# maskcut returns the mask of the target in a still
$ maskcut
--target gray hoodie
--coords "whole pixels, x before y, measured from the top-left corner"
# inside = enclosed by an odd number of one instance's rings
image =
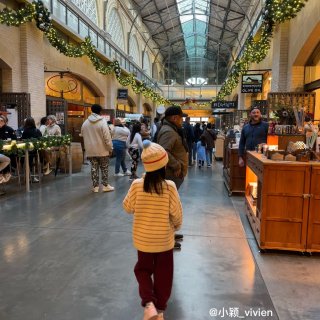
[[[108,125],[106,119],[97,114],[92,113],[88,118],[83,124],[81,128],[81,136],[83,136],[85,150],[87,157],[102,157],[109,156],[112,150],[112,142],[110,134]]]

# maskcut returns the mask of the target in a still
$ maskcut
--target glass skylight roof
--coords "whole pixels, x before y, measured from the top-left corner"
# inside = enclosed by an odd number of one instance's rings
[[[208,23],[210,12],[210,0],[178,0],[177,4],[180,15],[180,19],[182,27],[187,54],[190,57],[204,57],[206,52],[206,48],[207,42],[206,35],[208,28]]]

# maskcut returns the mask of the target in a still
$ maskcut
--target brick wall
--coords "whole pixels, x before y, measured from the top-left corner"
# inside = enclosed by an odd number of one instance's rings
[[[0,59],[8,66],[2,71],[3,79],[3,92],[21,92],[21,74],[20,47],[20,30],[19,28],[4,26],[6,25],[0,25]]]
[[[36,27],[33,23],[28,23],[20,26],[20,46],[21,68],[21,91],[30,93],[31,105],[31,113],[37,122],[42,117],[46,114],[45,88],[43,56],[43,33],[39,30]]]

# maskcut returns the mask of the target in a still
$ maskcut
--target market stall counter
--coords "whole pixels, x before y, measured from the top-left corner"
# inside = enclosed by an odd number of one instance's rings
[[[225,152],[223,162],[223,173],[224,183],[228,191],[228,195],[230,196],[234,193],[241,193],[245,192],[245,187],[246,167],[239,167],[238,146],[233,146],[229,144],[225,146]]]
[[[246,165],[246,183],[245,200],[247,215],[258,244],[261,249],[273,249],[288,250],[304,252],[320,252],[320,183],[320,162],[312,161],[307,162],[289,161],[276,161],[267,159],[263,154],[252,151],[246,153],[247,158]]]

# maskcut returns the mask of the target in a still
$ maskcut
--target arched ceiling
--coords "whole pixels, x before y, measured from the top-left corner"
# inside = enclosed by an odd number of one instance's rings
[[[156,43],[164,59],[166,67],[166,79],[174,79],[177,83],[184,84],[187,78],[196,77],[207,79],[208,84],[219,84],[223,82],[227,74],[227,68],[230,60],[235,60],[231,52],[240,45],[239,35],[244,23],[250,23],[246,13],[251,10],[254,3],[261,0],[132,0],[133,5],[149,30],[152,38]]]

